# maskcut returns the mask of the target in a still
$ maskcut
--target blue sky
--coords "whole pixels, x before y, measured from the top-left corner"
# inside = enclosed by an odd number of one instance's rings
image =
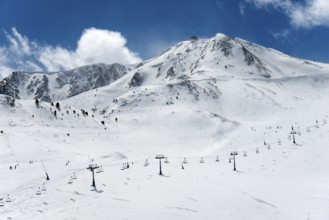
[[[329,63],[329,1],[325,0],[184,0],[169,0],[163,1],[147,0],[13,0],[0,0],[0,72],[3,76],[14,69],[31,71],[40,70],[51,71],[70,68],[95,62],[117,62],[130,63],[151,58],[166,48],[180,41],[188,39],[193,35],[209,38],[218,33],[222,33],[241,38],[268,47],[276,49],[292,56]]]

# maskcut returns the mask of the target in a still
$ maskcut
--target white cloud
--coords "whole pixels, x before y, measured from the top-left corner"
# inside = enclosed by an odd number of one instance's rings
[[[240,2],[239,5],[240,14],[243,16],[245,16],[245,13],[246,7],[244,3]]]
[[[216,0],[216,4],[219,9],[223,9],[224,8],[225,2],[222,0]]]
[[[286,29],[285,29],[283,30],[282,30],[278,32],[273,33],[274,38],[277,38],[275,39],[280,40],[281,38],[285,38],[284,39],[288,37],[290,33],[290,30]]]
[[[141,61],[137,54],[129,50],[126,46],[127,41],[119,32],[115,32],[108,30],[104,30],[93,28],[85,29],[77,43],[77,47],[73,50],[67,49],[61,46],[42,45],[34,41],[30,41],[27,37],[22,35],[14,28],[12,28],[10,33],[5,31],[4,33],[8,41],[7,45],[1,46],[0,44],[0,75],[5,76],[14,70],[35,71],[55,71],[75,68],[76,67],[96,63],[116,63],[129,64],[136,63]]]
[[[278,40],[282,43],[294,43],[298,41],[295,37],[294,39],[294,30],[288,29],[284,29],[276,32],[270,31],[270,32],[276,40]]]
[[[329,0],[305,0],[303,3],[290,0],[245,0],[245,1],[254,5],[258,8],[266,8],[270,6],[283,11],[290,19],[292,25],[297,28],[310,28],[318,26],[322,26],[329,27]]]

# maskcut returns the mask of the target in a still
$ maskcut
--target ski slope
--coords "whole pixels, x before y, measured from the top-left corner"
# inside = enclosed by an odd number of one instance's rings
[[[317,219],[324,220],[329,219],[329,140],[328,136],[329,130],[329,69],[328,65],[295,59],[276,51],[258,46],[239,39],[230,39],[223,35],[216,35],[213,39],[183,42],[170,48],[159,56],[143,63],[110,84],[60,101],[60,110],[45,101],[38,108],[33,100],[16,100],[13,108],[8,104],[6,95],[0,95],[0,153],[0,200],[0,219],[203,219]],[[92,187],[92,173],[86,168],[92,163],[101,166],[104,172],[95,172],[96,190]],[[162,162],[163,176],[159,175],[159,161],[154,158],[160,153],[169,159],[169,163]],[[233,171],[233,161],[230,154],[236,150],[236,171]],[[295,133],[295,145],[291,133],[293,126]],[[129,163],[129,169],[123,169],[125,163]],[[51,179],[46,181],[46,172]],[[146,159],[150,165],[145,166]],[[36,194],[40,187],[40,195]],[[185,157],[188,163],[183,163]]]
[[[105,118],[101,115],[85,117],[74,115],[70,106],[61,106],[63,114],[56,119],[50,111],[51,105],[43,102],[37,109],[33,101],[16,101],[16,107],[12,108],[4,105],[1,110],[1,129],[5,131],[1,136],[1,195],[5,200],[8,193],[12,201],[4,204],[0,209],[0,215],[5,218],[20,219],[143,219],[164,218],[177,219],[187,218],[194,219],[209,218],[252,219],[327,219],[329,193],[328,184],[328,131],[326,107],[329,103],[319,102],[312,106],[313,114],[308,114],[310,109],[288,111],[284,114],[262,121],[247,120],[238,122],[229,120],[206,112],[188,111],[179,108],[163,109],[150,107],[147,111],[134,110],[116,114],[111,118]],[[91,159],[103,167],[104,173],[96,173],[97,192],[93,191],[91,186],[91,173],[87,168]],[[164,176],[158,176],[158,161],[153,158],[160,153],[168,157],[170,163],[162,165]],[[287,139],[292,126],[300,131],[301,135],[296,134],[297,146]],[[229,162],[230,152],[235,150],[239,153],[236,159],[237,172],[233,172],[233,164]],[[45,164],[50,181],[46,181],[41,161]],[[44,183],[47,190],[40,195],[35,193]],[[71,184],[67,184],[74,171],[78,178]],[[128,161],[131,168],[121,171],[122,164]],[[181,170],[181,165],[184,158],[189,162]],[[144,167],[145,159],[150,160],[150,166]],[[9,170],[9,166],[19,164],[15,170]],[[314,116],[319,122],[319,128],[315,127]],[[202,156],[206,163],[199,163]],[[99,122],[105,119],[105,127]],[[262,143],[270,143],[270,149]],[[216,155],[221,160],[215,163]],[[68,108],[71,114],[65,113]],[[113,118],[118,117],[118,123]],[[31,159],[34,163],[28,164]]]

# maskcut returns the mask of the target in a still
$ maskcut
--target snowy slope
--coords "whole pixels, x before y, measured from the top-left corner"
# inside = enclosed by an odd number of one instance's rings
[[[5,95],[0,96],[0,156],[0,169],[1,179],[0,198],[6,200],[8,193],[11,200],[0,207],[0,218],[9,219],[211,219],[329,219],[329,172],[328,147],[329,65],[296,59],[273,50],[219,34],[211,39],[183,42],[169,49],[157,57],[136,66],[120,78],[106,86],[84,92],[59,102],[60,110],[43,100],[38,108],[32,100],[15,100],[15,106],[10,106]],[[97,192],[91,188],[91,172],[85,168],[92,162],[103,166],[104,172],[95,173]],[[168,157],[170,163],[162,163],[164,177],[159,175],[159,162],[153,158],[159,153]],[[233,162],[230,155],[231,151],[237,151],[236,161],[237,171],[233,172]],[[51,180],[46,182],[41,160],[46,168]],[[292,144],[291,127],[296,131],[296,144]],[[45,184],[46,189],[36,196],[36,191]],[[131,168],[122,170],[123,163],[128,162]],[[77,178],[68,183],[74,171]],[[149,166],[143,166],[146,159],[150,162]],[[188,163],[182,163],[185,157]],[[202,156],[204,163],[199,163]]]

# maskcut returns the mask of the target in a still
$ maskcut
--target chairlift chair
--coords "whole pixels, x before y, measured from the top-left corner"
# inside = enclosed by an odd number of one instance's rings
[[[201,156],[200,163],[204,163],[204,161],[202,157]]]
[[[36,192],[36,195],[41,195],[40,186]]]
[[[4,205],[3,198],[0,198],[0,207],[3,207]]]
[[[121,170],[125,170],[126,169],[126,165],[124,163],[121,168]]]
[[[71,177],[68,181],[68,184],[72,184],[73,182],[73,181]]]
[[[267,147],[268,150],[272,149],[271,148],[270,144],[268,144]]]
[[[243,156],[246,157],[247,157],[247,153],[248,152],[244,151]]]
[[[10,199],[9,194],[7,194],[7,197],[6,202],[11,202],[11,197]]]
[[[164,161],[164,163],[169,163],[169,161],[167,157],[166,157]]]
[[[259,153],[259,149],[257,147],[256,149],[256,153],[258,154]]]
[[[187,164],[187,162],[186,158],[184,158],[183,163],[186,164]]]
[[[315,126],[317,128],[319,128],[319,124],[318,121],[316,121]]]
[[[148,160],[147,158],[144,164],[144,166],[148,166],[149,164]]]
[[[219,162],[219,157],[217,155],[216,160],[216,162]]]
[[[77,179],[77,177],[75,173],[75,171],[72,176],[72,179]]]
[[[43,186],[41,190],[44,191],[46,191],[46,188],[44,183]]]

